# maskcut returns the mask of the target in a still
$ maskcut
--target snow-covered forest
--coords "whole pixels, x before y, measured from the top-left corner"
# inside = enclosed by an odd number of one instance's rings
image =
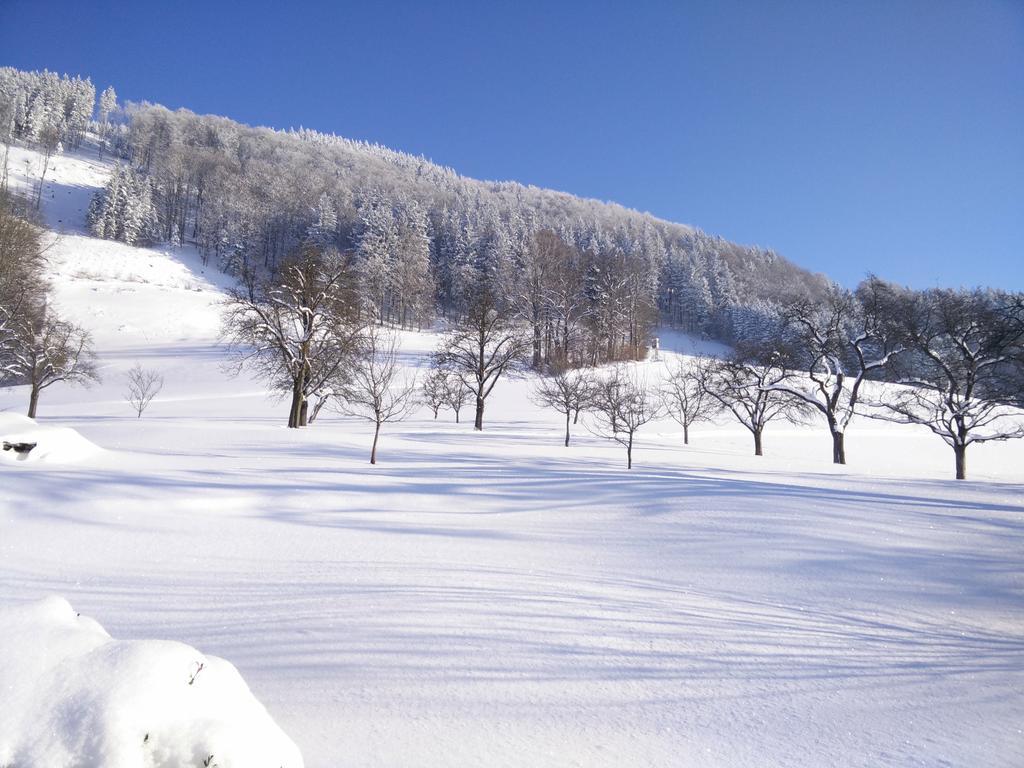
[[[849,289],[776,256],[610,204],[508,182],[478,182],[414,156],[309,130],[271,130],[147,104],[121,104],[111,86],[98,95],[89,79],[0,68],[0,441],[0,650],[8,662],[0,671],[0,766],[201,766],[466,765],[1016,765],[1022,762],[1019,555],[1024,544],[1024,294],[990,287],[911,289],[872,275]]]

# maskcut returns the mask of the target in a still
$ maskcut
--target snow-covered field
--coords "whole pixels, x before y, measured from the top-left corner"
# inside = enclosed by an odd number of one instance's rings
[[[0,608],[58,594],[121,640],[170,639],[228,660],[312,766],[1024,766],[1024,441],[971,448],[969,482],[952,481],[952,452],[928,432],[858,421],[847,435],[848,467],[833,467],[825,428],[769,426],[765,456],[755,459],[749,435],[731,424],[698,428],[685,449],[678,426],[663,421],[640,431],[633,471],[626,471],[624,451],[579,429],[570,448],[562,448],[560,417],[531,405],[527,379],[500,381],[488,405],[485,432],[422,412],[383,433],[377,467],[367,464],[371,434],[366,424],[329,415],[309,430],[285,430],[286,405],[267,397],[258,381],[226,377],[216,339],[220,277],[188,250],[137,249],[84,236],[80,217],[107,169],[84,157],[58,156],[45,195],[49,224],[66,232],[50,252],[57,302],[63,313],[94,331],[104,382],[91,390],[49,389],[40,402],[40,428],[18,418],[28,398],[22,389],[0,391],[0,436],[73,428],[80,448],[37,461],[0,460]],[[165,388],[139,421],[123,401],[124,374],[136,361],[165,374]],[[420,365],[439,337],[407,332],[402,348],[410,365]],[[691,352],[687,340],[664,333],[663,345]]]

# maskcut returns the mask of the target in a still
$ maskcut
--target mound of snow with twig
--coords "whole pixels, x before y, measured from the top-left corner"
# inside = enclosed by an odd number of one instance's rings
[[[86,460],[103,450],[71,428],[42,425],[27,417],[9,413],[0,413],[0,440],[4,443],[34,443],[35,447],[27,453],[19,453],[13,450],[0,451],[0,460],[11,462],[52,463],[56,464],[73,463]]]
[[[212,766],[223,768],[303,768],[302,758],[296,745],[279,729],[230,663],[174,641],[114,641],[95,620],[78,615],[64,598],[52,597],[36,602],[0,610],[0,690],[4,695],[0,713],[0,764],[22,768],[77,765],[116,768]]]

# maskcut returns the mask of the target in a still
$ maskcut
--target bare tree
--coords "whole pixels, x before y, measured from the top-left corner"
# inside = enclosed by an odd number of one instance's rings
[[[804,417],[807,406],[787,393],[773,388],[786,378],[787,372],[779,365],[777,355],[741,347],[731,359],[715,360],[710,363],[703,377],[702,385],[709,396],[727,410],[752,434],[754,441],[754,455],[763,456],[763,432],[768,423],[780,417],[794,420]]]
[[[15,341],[5,356],[4,379],[10,383],[20,383],[30,385],[30,397],[27,415],[31,418],[36,418],[39,398],[42,391],[58,383],[87,386],[99,380],[89,334],[81,327],[58,319],[45,305],[18,323]]]
[[[126,376],[127,382],[127,390],[125,394],[125,398],[129,405],[137,414],[137,418],[141,418],[142,414],[149,404],[162,389],[164,382],[163,376],[155,370],[143,368],[140,363],[136,363],[128,372]]]
[[[627,470],[632,468],[632,455],[635,435],[639,428],[661,416],[662,410],[656,394],[635,371],[628,371],[622,366],[616,366],[609,375],[598,384],[595,390],[590,410],[593,417],[591,431],[600,436],[618,443],[627,449]]]
[[[473,396],[472,391],[467,388],[461,378],[453,374],[448,373],[445,379],[445,405],[454,412],[456,424],[460,422],[460,413],[462,408]]]
[[[530,345],[519,327],[514,323],[507,310],[496,299],[493,292],[482,285],[472,300],[464,322],[444,339],[435,357],[437,364],[448,369],[472,392],[476,402],[475,429],[482,431],[485,401],[502,375],[520,362]]]
[[[973,444],[1024,437],[1024,427],[1020,413],[1011,407],[1019,403],[1024,359],[1024,302],[1021,295],[995,291],[934,289],[908,296],[899,317],[909,340],[909,349],[898,358],[896,382],[906,386],[895,392],[889,391],[871,403],[875,408],[867,415],[901,423],[923,425],[940,437],[954,451],[956,480],[966,479],[968,447]]]
[[[537,406],[550,408],[565,416],[565,433],[564,444],[567,448],[570,443],[570,429],[573,415],[577,415],[593,403],[595,395],[595,388],[592,375],[588,371],[580,369],[571,370],[555,369],[550,375],[538,378],[533,388],[532,399]]]
[[[340,394],[338,406],[344,413],[370,421],[374,424],[374,435],[370,458],[370,464],[376,464],[378,439],[382,425],[403,420],[415,409],[417,385],[415,378],[404,375],[398,360],[399,345],[395,334],[383,330],[376,326],[370,326],[361,339],[361,352]]]
[[[821,299],[803,298],[790,301],[783,315],[787,330],[793,338],[783,340],[779,346],[781,364],[788,370],[781,380],[768,386],[772,389],[790,394],[823,415],[832,438],[833,463],[846,464],[845,436],[848,425],[856,413],[862,385],[867,377],[881,371],[904,346],[903,336],[892,319],[892,308],[899,299],[899,291],[875,277],[871,277],[859,286],[856,294],[832,285]]]
[[[704,383],[711,362],[708,358],[697,357],[686,360],[679,360],[674,368],[668,368],[668,373],[661,390],[662,403],[667,414],[682,426],[685,446],[689,444],[689,428],[697,423],[712,420],[721,409],[721,404],[708,393]]]
[[[448,384],[448,372],[441,368],[433,367],[421,383],[421,390],[422,400],[432,411],[434,419],[438,418],[439,409],[447,404]]]
[[[317,411],[330,396],[335,384],[351,359],[361,328],[355,290],[355,280],[347,256],[306,243],[289,261],[283,264],[277,276],[230,291],[226,301],[222,335],[233,358],[231,368],[235,373],[247,367],[267,381],[272,389],[290,395],[288,426],[294,429],[308,424],[308,398],[319,397]]]

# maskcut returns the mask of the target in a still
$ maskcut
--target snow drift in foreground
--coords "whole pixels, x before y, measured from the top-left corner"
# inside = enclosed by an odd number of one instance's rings
[[[64,598],[52,597],[36,602],[0,610],[0,688],[4,699],[0,711],[0,765],[14,765],[20,768],[79,765],[125,768],[217,765],[221,768],[303,768],[302,758],[296,745],[278,728],[229,662],[202,654],[185,644],[166,641],[120,641],[112,639],[95,620],[78,615]]]
[[[27,417],[9,413],[0,413],[0,441],[10,443],[35,443],[36,447],[27,453],[20,453],[10,450],[0,452],[0,460],[39,463],[73,463],[85,460],[100,452],[100,448],[71,428],[42,425]]]

